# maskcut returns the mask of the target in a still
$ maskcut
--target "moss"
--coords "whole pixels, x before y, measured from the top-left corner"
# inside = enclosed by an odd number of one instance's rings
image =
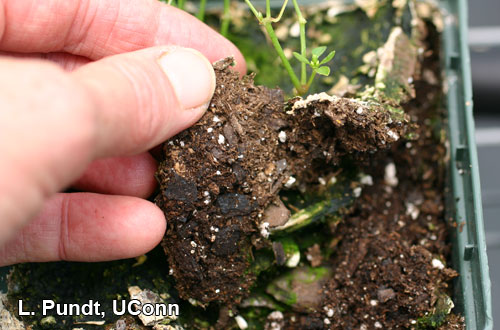
[[[439,327],[444,324],[454,305],[452,299],[447,295],[443,293],[438,293],[438,297],[435,306],[433,310],[429,315],[422,317],[418,319],[416,324],[416,328],[420,330],[431,329],[435,329]]]

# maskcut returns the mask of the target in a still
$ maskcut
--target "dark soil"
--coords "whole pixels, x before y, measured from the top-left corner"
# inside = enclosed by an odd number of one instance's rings
[[[163,245],[181,297],[195,299],[203,304],[213,301],[235,304],[247,293],[255,278],[248,270],[252,257],[252,248],[267,245],[266,228],[262,228],[264,210],[273,202],[278,203],[278,193],[283,187],[306,182],[311,179],[317,180],[318,171],[338,162],[340,157],[346,154],[355,155],[387,147],[407,131],[407,118],[400,115],[396,118],[381,106],[351,99],[316,95],[305,100],[295,99],[284,105],[282,91],[254,85],[251,76],[240,80],[237,73],[230,70],[231,59],[216,63],[217,87],[209,109],[196,125],[174,137],[164,145],[164,158],[156,175],[162,190],[155,202],[165,211],[168,227]]]
[[[447,316],[438,313],[444,298],[443,294],[451,295],[451,280],[459,274],[444,265],[450,258],[450,246],[444,206],[446,169],[446,149],[442,138],[444,114],[440,107],[441,85],[435,80],[439,75],[439,54],[428,51],[423,64],[427,75],[435,78],[427,80],[422,77],[415,82],[416,98],[404,105],[405,112],[418,122],[418,140],[410,142],[403,141],[395,143],[386,157],[373,159],[364,172],[373,176],[373,185],[365,188],[360,198],[354,203],[353,210],[332,233],[332,241],[341,241],[331,259],[323,263],[335,270],[335,274],[321,289],[322,302],[316,313],[305,315],[294,313],[285,314],[282,329],[365,329],[424,328],[442,324],[441,329],[464,329],[464,319],[454,314]],[[393,163],[396,169],[394,178],[388,172],[391,168]],[[437,314],[432,318],[429,311],[433,311]],[[268,321],[268,328],[273,321]]]

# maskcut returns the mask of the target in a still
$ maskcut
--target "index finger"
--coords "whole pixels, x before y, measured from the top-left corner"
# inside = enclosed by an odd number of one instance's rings
[[[196,49],[202,53],[212,62],[233,55],[237,62],[236,70],[245,74],[246,68],[243,56],[234,45],[198,19],[183,11],[155,0],[47,0],[43,2],[8,0],[2,0],[0,4],[0,50],[24,53],[40,52],[44,53],[55,52],[65,52],[95,60],[108,56],[159,45],[176,45]]]

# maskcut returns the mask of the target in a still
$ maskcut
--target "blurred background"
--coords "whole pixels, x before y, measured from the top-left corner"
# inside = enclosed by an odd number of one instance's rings
[[[500,325],[500,106],[498,102],[500,98],[500,0],[469,0],[469,41],[471,56],[474,107],[476,127],[476,140],[478,149],[485,227],[491,281],[492,283],[493,315],[495,324]]]

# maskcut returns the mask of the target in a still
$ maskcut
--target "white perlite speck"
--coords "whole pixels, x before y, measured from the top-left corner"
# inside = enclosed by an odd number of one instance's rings
[[[395,141],[399,140],[399,135],[393,131],[391,130],[390,129],[387,133],[389,137],[390,137]]]
[[[286,266],[290,268],[294,268],[299,264],[300,260],[300,253],[301,252],[297,251],[286,261]]]
[[[248,328],[248,324],[247,322],[242,316],[238,315],[236,317],[235,315],[235,320],[239,328],[243,330]]]
[[[282,312],[280,311],[275,311],[271,312],[268,316],[269,319],[276,320],[280,320],[284,319],[284,316]]]
[[[268,222],[264,222],[260,224],[259,229],[260,227],[260,232],[261,236],[267,239],[269,236],[269,224]]]
[[[361,187],[357,187],[353,189],[353,193],[354,197],[358,198],[358,196],[359,198],[362,192],[362,188]]]
[[[374,324],[375,328],[382,328],[382,324],[380,322],[376,321]]]
[[[445,268],[445,267],[441,260],[435,258],[435,259],[432,260],[432,266],[435,268],[437,268],[441,270]]]
[[[329,310],[328,308],[327,315],[328,317],[332,317],[334,314],[334,310],[330,308]]]
[[[279,135],[278,136],[279,140],[281,143],[285,143],[287,138],[287,136],[285,131],[280,131]]]
[[[292,176],[290,176],[290,177],[286,183],[285,182],[285,187],[288,188],[292,187],[295,182],[296,182],[296,179]]]
[[[419,208],[415,206],[415,204],[408,202],[406,204],[406,214],[411,215],[409,216],[413,219],[411,220],[416,220],[418,217],[420,213],[420,212]]]
[[[212,133],[213,132],[213,128],[208,128],[207,131],[208,133]]]
[[[390,186],[394,187],[398,185],[398,179],[396,176],[396,167],[394,163],[392,162],[390,163],[388,163],[385,168],[385,172],[384,179],[386,183]]]
[[[330,184],[333,185],[337,183],[337,178],[334,176],[332,176],[329,181]]]
[[[377,306],[378,305],[378,301],[374,299],[370,300],[370,305],[373,306]]]
[[[356,111],[357,114],[362,114],[363,112],[363,108],[361,107],[359,107]]]
[[[372,186],[373,184],[373,180],[372,176],[368,175],[363,175],[360,179],[360,183],[364,185],[367,185]]]
[[[218,139],[218,143],[222,145],[222,143],[223,145],[225,141],[225,137],[221,134],[219,134]]]
[[[220,122],[221,120],[217,117],[219,116],[214,116],[213,118],[213,122]]]
[[[327,318],[324,319],[324,324],[326,325],[330,325],[331,323],[331,321]]]

